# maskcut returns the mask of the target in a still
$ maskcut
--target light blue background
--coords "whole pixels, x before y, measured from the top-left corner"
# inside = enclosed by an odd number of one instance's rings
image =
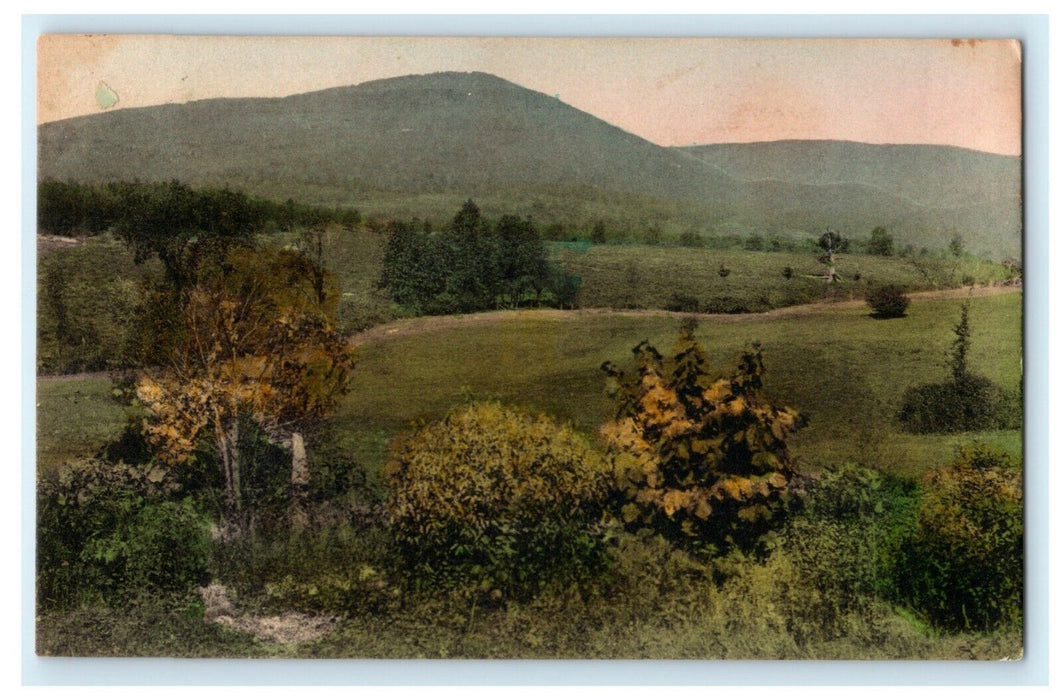
[[[581,684],[891,685],[1047,684],[1048,677],[1048,254],[1048,20],[1046,16],[901,16],[897,15],[793,16],[385,16],[28,16],[23,18],[23,191],[23,329],[22,601],[23,679],[24,684],[193,685],[262,685]],[[1019,662],[890,662],[558,661],[306,661],[130,659],[63,659],[35,657],[33,639],[35,436],[35,327],[36,37],[43,33],[116,33],[365,35],[566,36],[741,36],[1015,38],[1024,41],[1025,267],[1025,307],[1027,572],[1026,656]]]

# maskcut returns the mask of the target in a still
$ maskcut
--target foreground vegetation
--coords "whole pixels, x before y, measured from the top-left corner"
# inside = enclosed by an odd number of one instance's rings
[[[309,531],[264,526],[240,541],[215,544],[203,578],[225,582],[244,614],[275,615],[287,610],[333,616],[331,632],[314,641],[275,643],[209,623],[195,594],[134,595],[42,611],[37,625],[42,653],[404,657],[905,658],[1012,658],[1021,653],[1021,629],[1011,624],[992,634],[936,631],[917,614],[894,603],[887,565],[905,534],[916,531],[921,475],[954,461],[956,447],[977,440],[1020,456],[1021,435],[1017,430],[932,436],[903,433],[893,417],[907,387],[942,377],[960,301],[916,300],[903,320],[876,321],[863,308],[831,309],[800,318],[703,324],[696,333],[723,366],[751,339],[760,338],[765,356],[764,394],[800,407],[810,421],[790,442],[802,474],[843,474],[823,483],[830,492],[783,528],[769,552],[706,559],[650,532],[615,533],[604,550],[612,564],[591,583],[549,585],[529,599],[493,599],[460,587],[443,596],[408,590],[398,572],[408,570],[375,513],[388,492],[383,469],[390,441],[415,421],[442,419],[454,404],[485,398],[548,413],[590,436],[608,419],[613,403],[603,391],[602,358],[623,359],[636,336],[668,348],[677,323],[668,317],[543,317],[527,311],[494,323],[491,334],[480,328],[452,328],[363,345],[350,392],[310,455],[315,470],[333,477],[320,485]],[[125,421],[106,380],[69,379],[40,382],[42,471],[119,436]],[[971,367],[1005,387],[1019,382],[1019,294],[971,298]],[[812,382],[806,369],[823,363],[825,347],[834,349],[830,372]],[[285,457],[274,455],[273,467],[283,484]],[[72,633],[90,623],[104,630],[92,636]],[[260,451],[258,472],[269,473],[270,456]],[[87,436],[79,446],[66,441],[75,435]],[[837,471],[833,464],[866,464]],[[153,641],[160,624],[166,642]],[[869,526],[873,534],[850,536]]]

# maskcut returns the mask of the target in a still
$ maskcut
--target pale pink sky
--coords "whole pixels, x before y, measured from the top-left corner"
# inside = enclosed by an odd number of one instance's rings
[[[875,143],[919,143],[946,144],[1017,156],[1021,149],[1021,64],[1019,43],[1011,41],[800,39],[560,39],[197,37],[111,35],[53,35],[40,38],[38,123],[99,112],[94,93],[102,80],[120,97],[115,109],[219,97],[280,96],[394,76],[441,71],[484,71],[547,94],[660,145],[800,139],[842,139]]]

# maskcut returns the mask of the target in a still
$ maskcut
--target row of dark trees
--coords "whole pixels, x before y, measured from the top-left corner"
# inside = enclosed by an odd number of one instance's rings
[[[95,235],[111,229],[137,230],[144,224],[153,225],[164,222],[176,231],[207,230],[220,232],[231,231],[291,230],[296,227],[310,227],[332,222],[355,226],[360,220],[359,212],[351,209],[334,209],[299,204],[290,199],[284,203],[253,197],[224,188],[193,188],[180,182],[154,183],[114,182],[96,185],[46,180],[38,184],[38,227],[43,231],[57,235]]]
[[[444,231],[432,232],[430,227],[398,222],[394,223],[384,260],[379,286],[396,302],[419,313],[441,314],[548,304],[563,308],[573,307],[580,279],[567,274],[555,263],[548,260],[546,248],[535,222],[508,214],[493,222],[484,218],[474,201],[468,199]]]

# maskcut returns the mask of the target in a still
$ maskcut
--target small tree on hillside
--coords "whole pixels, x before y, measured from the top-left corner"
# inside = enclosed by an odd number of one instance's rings
[[[823,252],[819,259],[826,267],[823,279],[829,283],[835,283],[840,279],[836,272],[836,262],[835,255],[841,251],[844,241],[840,234],[830,229],[829,229],[818,239],[818,246]]]
[[[893,256],[894,239],[888,233],[884,227],[878,226],[872,230],[868,248],[868,252],[873,255],[886,256]]]
[[[603,244],[607,241],[605,225],[603,220],[599,219],[594,225],[590,237],[591,243],[598,244]]]
[[[948,248],[950,253],[953,257],[960,257],[965,253],[964,242],[962,236],[958,234],[956,234],[951,237]]]

